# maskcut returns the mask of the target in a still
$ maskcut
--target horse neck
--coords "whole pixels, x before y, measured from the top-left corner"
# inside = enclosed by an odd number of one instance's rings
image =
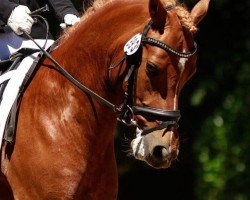
[[[131,6],[120,1],[119,5],[115,4],[111,5],[90,17],[79,25],[73,33],[66,40],[62,42],[61,46],[55,51],[54,56],[63,66],[68,72],[86,86],[104,98],[116,105],[121,105],[124,93],[120,88],[116,93],[115,93],[109,89],[109,85],[107,83],[107,70],[109,66],[117,61],[123,54],[123,47],[127,40],[133,35],[141,31],[148,20],[148,14],[145,14],[147,8],[142,8],[142,4],[136,4],[135,9],[131,9]],[[91,132],[95,132],[96,135],[101,134],[100,129],[109,132],[115,127],[116,117],[112,110],[101,104],[94,98],[92,98],[94,105],[91,105],[90,100],[85,96],[84,100],[81,99],[83,95],[79,95],[80,101],[79,107],[87,113],[84,117],[87,122],[96,125],[91,128]],[[112,134],[107,133],[104,135],[109,135],[109,139],[113,139]],[[112,9],[116,12],[109,12],[109,9]],[[137,14],[141,11],[141,15]]]
[[[66,41],[63,42],[60,48],[62,62],[65,63],[72,75],[79,79],[80,81],[100,95],[109,100],[114,104],[120,104],[124,94],[119,84],[118,89],[115,94],[108,88],[107,81],[108,67],[112,64],[116,63],[124,54],[123,49],[124,44],[134,35],[142,31],[149,19],[148,10],[147,5],[141,3],[135,4],[132,0],[131,2],[117,1],[94,14],[80,24]],[[133,9],[131,9],[131,5],[133,5]]]
[[[98,56],[96,52],[91,51],[91,49],[87,48],[81,48],[81,45],[74,43],[71,45],[65,45],[61,46],[53,53],[53,57],[62,65],[65,70],[69,72],[72,76],[84,85],[102,97],[112,102],[111,97],[111,92],[107,89],[105,81],[106,72],[104,66],[105,61],[103,57]],[[60,85],[64,85],[64,89],[62,91],[66,97],[68,96],[73,97],[73,101],[76,105],[74,110],[80,110],[83,112],[74,111],[73,118],[79,118],[83,127],[82,131],[86,135],[94,135],[97,136],[91,139],[94,139],[104,141],[99,137],[101,133],[105,138],[113,139],[113,135],[109,133],[115,126],[116,118],[112,110],[99,102],[95,97],[91,97],[79,89],[69,81],[65,85],[65,79],[62,75],[57,79]],[[90,56],[92,56],[97,55],[96,59]],[[67,104],[59,106],[67,106]]]

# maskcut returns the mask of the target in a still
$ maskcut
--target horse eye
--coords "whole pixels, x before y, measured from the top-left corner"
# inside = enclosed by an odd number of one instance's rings
[[[146,70],[147,74],[152,76],[156,76],[160,73],[159,72],[158,66],[153,63],[149,62],[147,62],[146,65]]]

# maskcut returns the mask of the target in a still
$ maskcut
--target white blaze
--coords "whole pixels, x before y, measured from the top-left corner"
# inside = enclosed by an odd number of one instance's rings
[[[180,58],[178,64],[178,65],[180,72],[180,78],[182,74],[185,69],[186,61],[187,63],[188,58]],[[178,91],[179,82],[178,82],[175,93],[174,102],[174,110],[176,110],[178,106],[177,105],[178,93],[177,95]],[[185,50],[182,51],[185,52]]]
[[[137,135],[135,139],[131,142],[131,146],[133,151],[133,155],[138,159],[143,160],[145,155],[145,148],[143,138],[143,136],[141,136],[141,132],[143,131],[137,128],[136,133],[137,131]]]

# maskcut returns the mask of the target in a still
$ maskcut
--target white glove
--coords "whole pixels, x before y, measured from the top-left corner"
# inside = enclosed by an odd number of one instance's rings
[[[64,23],[69,26],[72,26],[77,23],[80,22],[80,18],[73,14],[66,14],[64,17]]]
[[[18,35],[24,34],[23,33],[23,31],[26,31],[28,33],[32,32],[31,31],[32,26],[34,22],[34,21],[30,15],[29,16],[30,11],[28,7],[21,5],[19,5],[13,10],[9,18],[8,17],[7,25]]]

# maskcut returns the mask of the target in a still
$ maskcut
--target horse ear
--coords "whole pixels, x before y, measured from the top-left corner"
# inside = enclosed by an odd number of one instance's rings
[[[167,13],[163,5],[160,1],[161,0],[149,0],[149,11],[151,18],[153,21],[152,28],[159,29],[157,30],[162,30],[164,27],[166,22],[167,14]]]
[[[208,10],[210,0],[200,0],[194,7],[191,12],[191,16],[195,25],[197,25],[205,16]]]

